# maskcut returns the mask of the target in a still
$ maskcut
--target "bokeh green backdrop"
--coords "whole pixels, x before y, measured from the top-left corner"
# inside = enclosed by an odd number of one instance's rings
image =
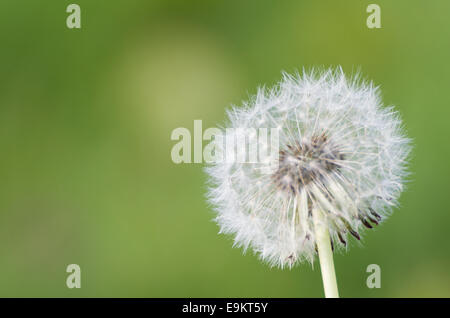
[[[193,129],[193,119],[202,119],[204,127],[213,127],[225,120],[225,109],[254,93],[259,85],[276,83],[282,70],[291,72],[304,67],[341,65],[349,73],[358,69],[381,86],[385,103],[396,105],[415,144],[411,165],[411,182],[401,198],[401,205],[386,223],[364,235],[362,244],[353,243],[348,253],[336,255],[335,260],[341,295],[345,297],[450,297],[449,205],[450,67],[450,2],[445,0],[423,1],[398,0],[292,1],[245,0],[208,1],[88,0],[1,0],[0,9],[0,296],[28,296],[201,297],[319,297],[323,296],[319,266],[304,264],[291,270],[270,269],[253,255],[231,247],[232,237],[217,235],[218,227],[212,222],[213,214],[204,199],[206,178],[201,164],[174,165],[171,160],[171,131],[179,126]],[[79,4],[82,11],[82,30],[71,30],[66,27],[66,6],[72,2]],[[82,289],[67,289],[65,267],[72,263],[80,264],[82,272]],[[365,283],[367,264],[380,264],[382,272],[381,289],[368,289]],[[373,1],[381,6],[382,29],[368,29],[366,7]]]

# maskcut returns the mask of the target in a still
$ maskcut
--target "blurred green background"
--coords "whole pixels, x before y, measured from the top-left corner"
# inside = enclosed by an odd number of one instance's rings
[[[450,114],[450,1],[360,1],[307,1],[227,0],[222,1],[74,0],[70,1],[1,0],[0,9],[0,296],[121,297],[323,297],[319,265],[304,264],[291,270],[270,269],[253,255],[231,247],[233,238],[217,234],[218,226],[212,222],[213,213],[204,201],[206,177],[201,164],[174,165],[169,154],[175,142],[170,140],[171,131],[179,126],[193,129],[194,119],[203,119],[203,127],[214,127],[225,120],[225,109],[231,104],[238,104],[256,91],[258,85],[276,83],[282,70],[291,72],[304,67],[342,65],[345,71],[351,73],[359,68],[365,76],[381,86],[385,104],[396,104],[415,143],[411,166],[411,182],[401,198],[401,205],[387,222],[373,231],[366,231],[362,244],[354,243],[348,253],[336,255],[335,260],[341,297],[450,297],[449,196]],[[73,31],[66,27],[66,6],[75,2],[81,6],[82,29]],[[82,266],[81,289],[67,289],[65,267],[72,262]],[[367,29],[366,6],[374,2],[381,6],[382,29]],[[381,265],[381,289],[368,289],[366,267],[373,263]]]

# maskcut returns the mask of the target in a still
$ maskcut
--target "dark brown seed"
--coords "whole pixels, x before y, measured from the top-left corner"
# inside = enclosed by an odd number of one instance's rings
[[[341,243],[342,243],[345,247],[347,243],[346,242],[342,236],[341,233],[338,233],[338,237]]]
[[[349,231],[351,234],[352,235],[357,239],[360,240],[360,237],[358,233],[352,229],[349,229]]]
[[[375,212],[372,208],[369,208],[369,212],[375,217],[377,217],[375,218],[379,220],[377,221],[380,221],[382,219],[380,215]]]
[[[360,218],[361,221],[364,225],[365,226],[370,229],[374,227],[369,223],[369,221],[368,223],[366,219],[362,218]]]
[[[330,240],[332,252],[334,252],[334,244],[333,239],[330,238]]]
[[[373,218],[369,216],[366,217],[370,220],[370,221],[376,225],[380,224],[378,222],[378,221]]]

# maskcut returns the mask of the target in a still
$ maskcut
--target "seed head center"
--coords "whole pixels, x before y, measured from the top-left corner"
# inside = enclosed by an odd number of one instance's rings
[[[295,195],[299,192],[301,188],[313,181],[320,181],[329,173],[339,168],[339,161],[344,158],[342,153],[340,153],[338,148],[331,143],[325,134],[322,135],[305,138],[292,144],[287,145],[287,147],[279,152],[279,165],[277,170],[272,176],[273,181],[277,187],[281,190]]]

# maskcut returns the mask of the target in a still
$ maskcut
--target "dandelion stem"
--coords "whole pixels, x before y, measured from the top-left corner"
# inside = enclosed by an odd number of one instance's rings
[[[333,254],[331,244],[330,235],[327,227],[325,223],[324,216],[322,211],[318,209],[314,209],[313,214],[314,228],[316,236],[316,240],[317,248],[319,256],[321,271],[325,296],[327,298],[339,298],[336,277],[333,258]]]

